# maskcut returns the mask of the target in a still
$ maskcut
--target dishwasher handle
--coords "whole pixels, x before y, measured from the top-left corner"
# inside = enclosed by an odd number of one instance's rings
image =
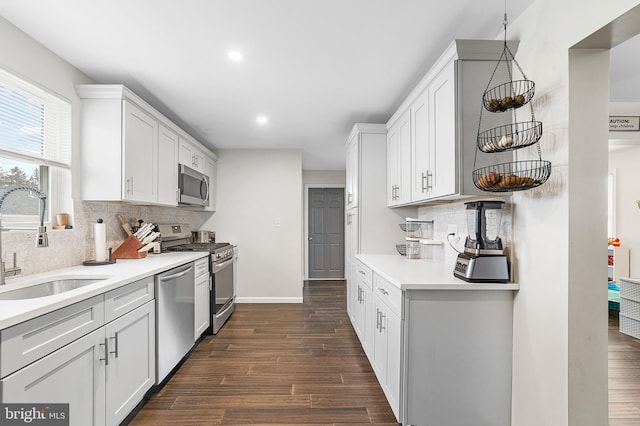
[[[176,279],[181,277],[189,273],[193,268],[193,266],[189,266],[189,267],[180,272],[170,275],[162,276],[161,274],[160,279],[160,281],[168,281]]]

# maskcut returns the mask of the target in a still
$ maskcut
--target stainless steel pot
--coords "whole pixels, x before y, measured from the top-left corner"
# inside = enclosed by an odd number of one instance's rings
[[[196,243],[210,243],[215,242],[215,233],[214,231],[202,230],[198,230],[200,231],[196,231],[192,232],[193,236],[193,242]]]

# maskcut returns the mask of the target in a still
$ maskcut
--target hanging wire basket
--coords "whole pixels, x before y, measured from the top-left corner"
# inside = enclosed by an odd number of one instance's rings
[[[474,170],[472,174],[475,186],[481,190],[489,192],[509,192],[532,189],[543,184],[549,178],[551,171],[551,162],[542,160],[524,160],[498,164],[485,167]]]
[[[536,145],[538,159],[518,161],[516,150],[537,144],[542,136],[542,122],[536,121],[531,101],[535,92],[535,83],[527,78],[508,46],[506,37],[507,29],[507,17],[505,12],[504,23],[504,47],[483,94],[477,133],[477,148],[475,154],[472,176],[474,184],[480,190],[490,192],[511,192],[531,189],[541,185],[547,181],[551,173],[551,162],[542,160],[540,145]],[[485,153],[496,153],[506,151],[515,151],[514,161],[492,165],[476,169],[478,151]],[[497,113],[513,110],[507,118],[507,124],[485,130],[482,130],[483,109],[496,114]],[[518,121],[516,110],[525,105],[529,105],[530,113],[530,120]],[[523,78],[514,78],[514,64]],[[494,79],[505,78],[506,82],[495,85]],[[501,65],[506,72],[497,73]]]
[[[525,80],[516,80],[501,84],[485,91],[483,95],[483,104],[486,109],[491,112],[503,112],[512,109],[516,109],[525,105],[533,98],[535,91],[535,84],[533,81],[524,79]]]
[[[539,141],[542,135],[542,123],[539,121],[529,121],[527,122],[517,122],[490,129],[479,133],[477,137],[477,146],[482,152],[489,153],[494,153],[517,149],[532,145]]]

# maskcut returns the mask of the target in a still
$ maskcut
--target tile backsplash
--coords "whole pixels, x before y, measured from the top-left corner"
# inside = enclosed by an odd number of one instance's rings
[[[418,218],[424,220],[434,220],[434,239],[443,241],[445,243],[435,248],[440,252],[435,254],[435,258],[444,259],[444,262],[453,265],[458,254],[450,245],[447,241],[448,225],[452,224],[457,226],[457,231],[460,238],[457,242],[451,241],[456,248],[461,251],[464,249],[464,242],[468,232],[465,202],[472,201],[494,199],[485,197],[479,198],[467,199],[440,205],[420,207],[418,210]],[[512,205],[509,198],[501,198],[500,200],[505,201],[502,218],[500,236],[505,247],[511,249],[512,245]]]
[[[50,225],[47,229],[49,241],[49,248],[35,248],[35,231],[2,231],[2,256],[7,266],[11,266],[13,253],[17,253],[17,266],[22,269],[21,276],[44,272],[81,264],[84,260],[94,259],[93,224],[101,217],[106,225],[106,247],[115,249],[125,240],[126,235],[117,217],[119,212],[133,225],[139,219],[154,223],[188,223],[195,229],[199,229],[213,213],[192,211],[172,207],[142,206],[113,202],[83,201],[74,201],[74,211],[71,215],[72,230],[52,230]]]

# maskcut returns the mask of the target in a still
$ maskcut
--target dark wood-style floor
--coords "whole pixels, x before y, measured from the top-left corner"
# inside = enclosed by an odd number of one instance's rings
[[[346,291],[344,281],[314,281],[304,287],[304,304],[238,304],[232,317],[216,336],[208,336],[200,342],[176,373],[144,406],[131,421],[130,425],[205,425],[228,424],[323,424],[327,425],[358,424],[397,425],[395,419],[357,338],[346,313]]]
[[[184,425],[259,424],[266,425],[303,424],[347,425],[360,424],[397,425],[394,417],[346,315],[346,289],[343,281],[325,281],[304,285],[304,304],[239,304],[231,318],[218,335],[205,337],[166,384],[129,420],[131,425]],[[609,425],[640,426],[640,340],[619,333],[617,313],[611,313],[609,319]]]

